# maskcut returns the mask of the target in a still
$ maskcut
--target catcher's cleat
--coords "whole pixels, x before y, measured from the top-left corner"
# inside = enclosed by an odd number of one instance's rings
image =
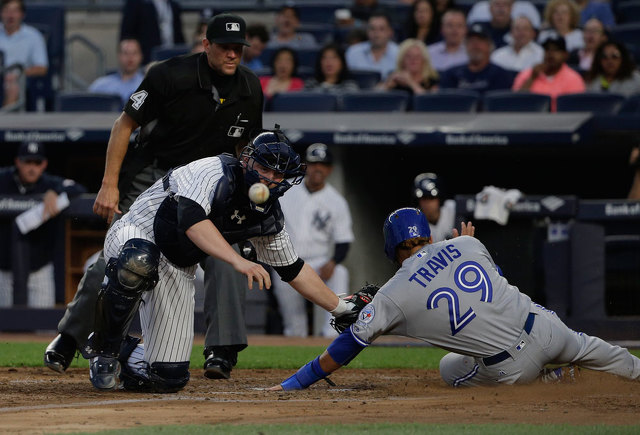
[[[76,353],[76,342],[72,337],[61,332],[47,347],[44,354],[44,365],[49,368],[62,374],[70,365]]]
[[[100,390],[112,390],[118,388],[120,385],[120,378],[121,367],[120,363],[116,358],[99,356],[98,357],[92,358],[90,364],[90,380],[94,387]]]
[[[237,352],[227,347],[222,346],[220,347],[209,347],[205,348],[204,353],[206,359],[204,365],[204,376],[210,379],[229,379],[232,368],[237,361]]]

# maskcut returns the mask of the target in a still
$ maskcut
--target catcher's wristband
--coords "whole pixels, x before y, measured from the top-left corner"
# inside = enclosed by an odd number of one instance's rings
[[[326,378],[329,374],[323,371],[319,364],[319,356],[312,361],[306,364],[293,375],[281,383],[283,390],[287,391],[304,389],[321,379]]]

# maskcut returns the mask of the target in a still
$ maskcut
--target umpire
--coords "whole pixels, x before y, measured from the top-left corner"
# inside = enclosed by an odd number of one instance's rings
[[[115,120],[108,143],[104,176],[93,207],[94,212],[110,222],[126,212],[137,196],[165,174],[169,169],[205,157],[217,155],[224,152],[238,154],[248,141],[251,131],[262,128],[263,93],[258,79],[253,72],[240,64],[244,46],[250,45],[245,38],[246,23],[241,17],[231,14],[218,14],[208,22],[203,52],[175,57],[151,66],[139,88],[131,96],[121,115]],[[205,342],[205,374],[211,378],[228,378],[238,352],[246,347],[247,341],[243,310],[247,284],[246,279],[225,262],[208,257],[202,265],[205,272],[205,315],[207,327]],[[94,325],[96,299],[105,273],[105,261],[102,253],[80,281],[77,292],[58,325],[59,334],[48,346],[44,355],[44,365],[61,373],[68,368],[77,350],[82,350]],[[134,146],[129,146],[131,134],[140,126]]]

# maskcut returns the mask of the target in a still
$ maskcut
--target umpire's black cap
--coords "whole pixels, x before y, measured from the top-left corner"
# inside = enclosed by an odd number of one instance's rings
[[[333,156],[326,144],[320,143],[314,143],[307,148],[305,158],[306,163],[322,163],[330,165],[333,163]]]
[[[213,16],[207,23],[206,37],[210,42],[220,44],[241,44],[246,46],[250,46],[249,42],[245,39],[246,35],[246,24],[244,19],[237,15],[226,13]]]

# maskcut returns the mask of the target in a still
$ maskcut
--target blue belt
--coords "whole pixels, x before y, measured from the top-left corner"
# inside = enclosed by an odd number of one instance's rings
[[[487,366],[493,365],[501,362],[507,359],[512,356],[506,351],[503,351],[499,353],[489,357],[483,358],[483,361],[486,367]],[[535,320],[535,313],[529,313],[523,328],[524,332],[530,334],[533,325]]]

